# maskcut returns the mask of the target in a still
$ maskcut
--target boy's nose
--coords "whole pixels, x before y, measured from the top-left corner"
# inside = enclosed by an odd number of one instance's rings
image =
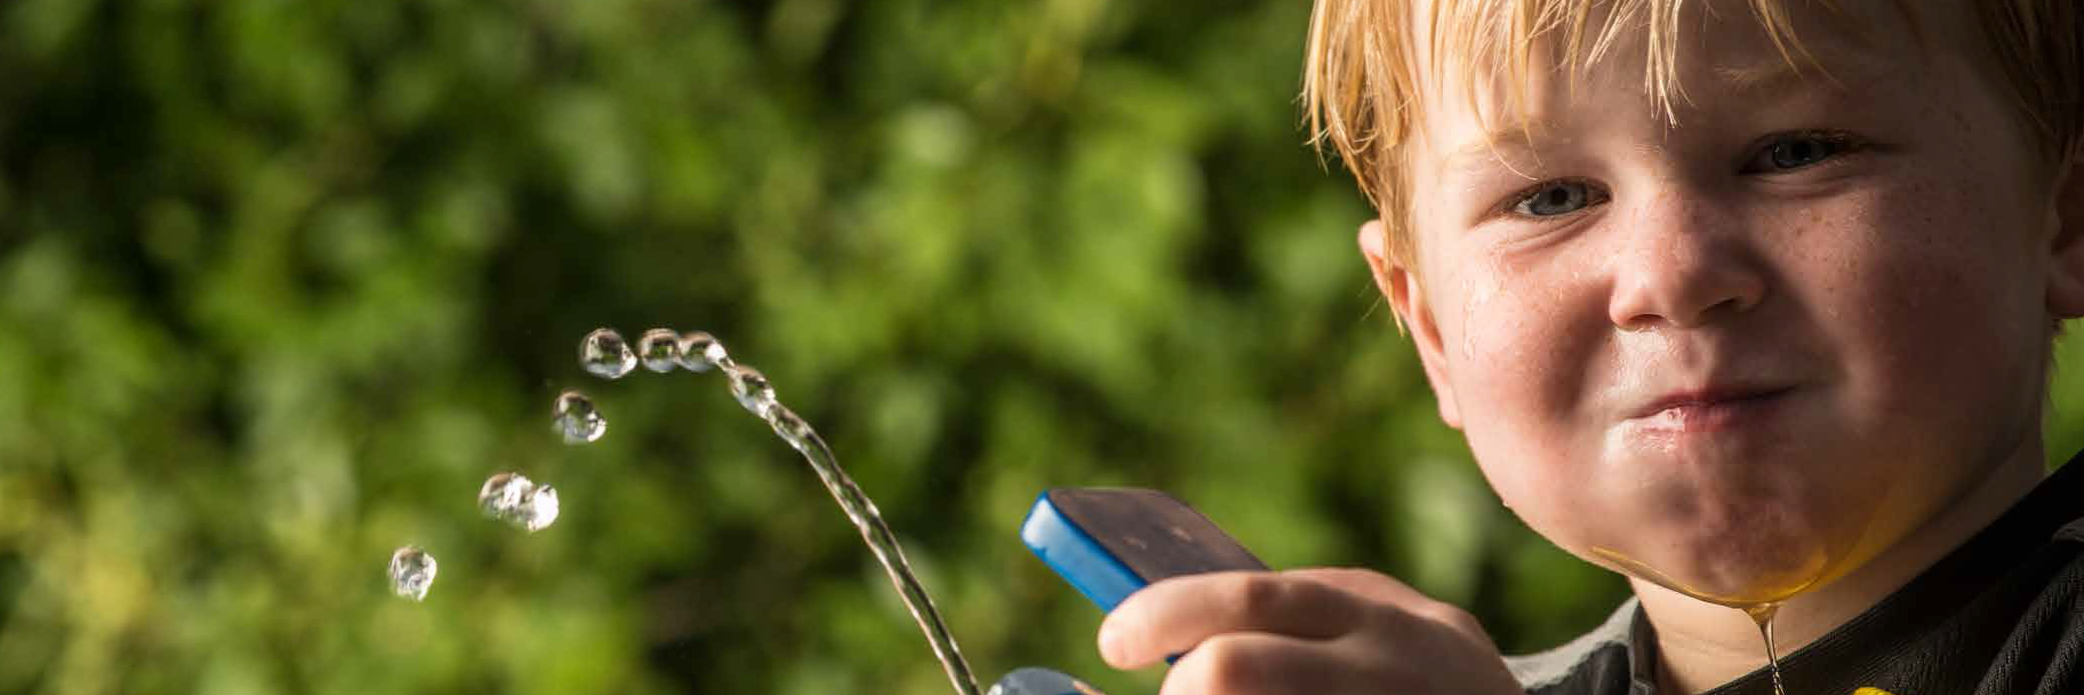
[[[1701,203],[1676,196],[1665,196],[1648,204],[1637,217],[1638,223],[1621,233],[1622,245],[1610,258],[1614,286],[1609,308],[1612,324],[1625,330],[1699,326],[1747,311],[1764,299],[1767,291],[1767,275],[1737,229],[1728,224],[1729,216],[1716,214]]]

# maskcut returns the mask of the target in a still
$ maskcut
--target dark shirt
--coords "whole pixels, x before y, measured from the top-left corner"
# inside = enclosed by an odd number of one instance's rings
[[[2080,454],[1978,534],[1875,606],[1802,649],[1780,659],[1787,692],[1802,695],[1850,695],[1865,687],[1894,695],[2048,695],[2084,693],[2084,567],[2084,465],[2077,465]],[[1555,650],[1507,660],[1532,695],[1657,695],[1655,631],[1634,599],[1628,601],[1600,628]],[[1771,675],[1761,669],[1711,690],[1708,695],[1771,695]]]

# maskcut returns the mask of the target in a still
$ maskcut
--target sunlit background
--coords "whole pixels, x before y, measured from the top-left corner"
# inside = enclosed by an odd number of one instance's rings
[[[1028,664],[1076,672],[1117,695],[1154,692],[1163,671],[1111,672],[1090,646],[1101,614],[1024,550],[1015,530],[1036,494],[1049,486],[1144,485],[1189,499],[1276,567],[1364,564],[1474,610],[1509,651],[1545,647],[1598,622],[1624,586],[1534,538],[1486,490],[1457,435],[1440,424],[1413,356],[1378,303],[1351,240],[1367,211],[1345,174],[1320,166],[1299,128],[1298,87],[1307,2],[1284,1],[700,0],[17,0],[0,4],[0,693],[946,693],[946,679],[858,537],[799,458],[733,401],[715,374],[639,375],[606,383],[578,369],[577,340],[594,327],[707,329],[774,380],[782,399],[818,426],[903,539],[982,680]],[[486,476],[511,469],[561,489],[564,517],[532,536],[482,517],[474,496]],[[567,387],[593,394],[611,424],[600,443],[568,447],[551,429],[551,403]],[[442,570],[424,604],[391,596],[384,573],[392,549],[412,543],[435,554]],[[2051,417],[2056,459],[2084,442],[2074,418]],[[2056,412],[2084,408],[2084,377],[2065,372]]]

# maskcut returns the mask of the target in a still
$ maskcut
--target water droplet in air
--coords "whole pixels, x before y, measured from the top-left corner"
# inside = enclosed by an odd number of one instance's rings
[[[582,341],[580,348],[580,362],[585,370],[597,376],[608,379],[619,379],[637,367],[638,359],[620,334],[610,328],[600,328],[589,333]]]
[[[607,422],[587,397],[576,391],[567,391],[559,395],[554,407],[556,425],[567,444],[581,444],[595,441],[603,436],[607,427]]]
[[[416,546],[405,546],[395,551],[389,566],[389,575],[393,592],[397,595],[417,601],[424,600],[438,571],[437,563],[432,556]]]
[[[671,329],[663,328],[655,328],[649,330],[640,337],[637,350],[644,367],[652,371],[662,373],[669,372],[679,366],[681,359],[679,334]]]
[[[543,484],[534,487],[525,497],[514,522],[530,533],[539,531],[552,525],[559,516],[561,509],[557,492],[551,485]]]
[[[710,334],[700,331],[694,331],[682,335],[679,342],[681,365],[690,371],[697,372],[705,372],[727,360],[728,356],[723,346]]]
[[[758,371],[748,366],[737,364],[732,364],[725,367],[731,391],[744,408],[761,417],[767,417],[769,409],[776,405],[775,393],[768,379]]]
[[[494,475],[486,481],[481,489],[478,499],[482,511],[489,516],[504,519],[515,513],[522,505],[526,497],[535,486],[529,479],[516,473],[503,472]]]
[[[548,484],[538,485],[518,473],[504,472],[490,477],[481,489],[479,500],[480,507],[487,516],[515,525],[532,533],[548,527],[558,518],[561,508],[556,490]]]

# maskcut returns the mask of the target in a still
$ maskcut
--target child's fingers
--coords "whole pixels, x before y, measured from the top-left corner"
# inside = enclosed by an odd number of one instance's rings
[[[1324,567],[1289,570],[1282,573],[1286,576],[1307,579],[1320,582],[1374,601],[1401,606],[1411,606],[1431,603],[1435,601],[1400,581],[1378,572],[1355,568]]]
[[[1109,614],[1100,631],[1100,650],[1105,661],[1118,668],[1135,668],[1155,661],[1167,655],[1185,652],[1215,635],[1233,632],[1263,632],[1308,639],[1330,638],[1350,631],[1365,609],[1357,598],[1325,583],[1268,572],[1222,572],[1169,578],[1136,592]]]
[[[1441,624],[1488,643],[1490,639],[1481,625],[1466,611],[1454,605],[1432,599],[1400,581],[1380,573],[1356,568],[1312,568],[1288,571],[1283,574],[1321,582],[1373,602],[1394,606],[1406,614]]]
[[[1349,669],[1335,660],[1334,654],[1320,643],[1294,637],[1253,632],[1220,634],[1204,642],[1177,663],[1165,679],[1159,695],[1247,695],[1281,693],[1322,693],[1339,692],[1337,680]]]

